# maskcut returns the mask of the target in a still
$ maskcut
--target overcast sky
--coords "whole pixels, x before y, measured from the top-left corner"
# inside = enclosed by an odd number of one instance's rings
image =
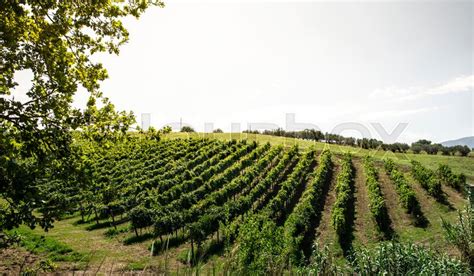
[[[169,0],[165,9],[151,8],[138,20],[127,19],[125,23],[130,32],[130,42],[122,48],[120,56],[98,56],[109,72],[110,78],[102,84],[103,89],[119,109],[134,110],[140,122],[140,113],[151,113],[151,124],[157,127],[182,119],[198,130],[203,130],[206,122],[227,131],[231,130],[231,123],[241,123],[241,130],[247,129],[247,123],[272,123],[285,128],[285,114],[295,113],[296,122],[316,124],[322,131],[332,131],[339,123],[356,122],[370,130],[372,137],[380,138],[370,123],[379,122],[390,132],[399,123],[408,123],[408,127],[397,140],[408,143],[423,137],[438,142],[450,139],[474,135],[473,114],[474,61],[473,38],[473,2],[430,2],[422,1],[380,2],[327,2],[303,1],[296,3],[288,1],[177,1]],[[85,104],[84,96],[77,96],[77,104]],[[346,131],[343,135],[359,136],[354,132]]]

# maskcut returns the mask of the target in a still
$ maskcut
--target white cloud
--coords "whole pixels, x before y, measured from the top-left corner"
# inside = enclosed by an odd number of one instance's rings
[[[391,87],[375,89],[369,96],[369,99],[394,100],[400,102],[408,101],[430,96],[450,94],[455,93],[466,92],[474,90],[474,75],[469,76],[463,76],[459,77],[440,85],[429,87],[413,87],[403,88]]]
[[[453,93],[464,92],[469,91],[474,89],[474,75],[470,75],[472,76],[465,76],[457,78],[445,84],[440,86],[434,87],[428,91],[428,94],[433,95],[437,95]]]

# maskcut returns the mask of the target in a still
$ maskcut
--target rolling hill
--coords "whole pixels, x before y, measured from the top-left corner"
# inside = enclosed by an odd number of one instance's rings
[[[470,148],[474,148],[474,136],[468,136],[470,137],[465,137],[453,140],[446,141],[441,143],[444,146],[454,146],[459,145],[463,146],[465,145],[469,147]]]

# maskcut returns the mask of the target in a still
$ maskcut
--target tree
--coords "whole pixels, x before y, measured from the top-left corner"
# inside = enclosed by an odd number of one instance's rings
[[[181,132],[195,132],[195,131],[192,127],[188,126],[184,126],[181,128]]]
[[[432,142],[428,140],[422,139],[411,144],[411,148],[413,152],[413,153],[417,154],[421,152],[422,151],[424,151],[429,154],[436,154],[437,152],[437,148],[433,147],[432,146],[431,144]]]
[[[53,219],[61,210],[47,205],[51,196],[39,189],[45,178],[51,177],[66,179],[65,183],[80,176],[86,169],[81,160],[87,160],[83,151],[73,147],[75,129],[95,142],[107,144],[128,128],[133,118],[132,113],[116,112],[113,105],[102,95],[100,84],[107,76],[107,71],[100,63],[90,60],[92,55],[100,52],[119,53],[119,47],[128,41],[128,33],[120,20],[124,17],[131,15],[138,18],[149,6],[149,1],[129,1],[122,3],[115,1],[40,1],[26,0],[22,1],[0,0],[0,66],[2,70],[0,77],[0,197],[6,203],[0,210],[0,231],[25,223],[33,227],[38,224],[46,229],[51,227]],[[15,93],[15,73],[28,70],[33,76],[26,100],[20,101]],[[86,112],[72,107],[73,97],[79,89],[83,89],[89,93],[90,97]],[[102,99],[103,107],[98,108],[96,104],[97,99]],[[34,210],[47,210],[37,215]],[[163,6],[163,2],[155,1],[156,5]],[[71,176],[71,172],[79,175]]]
[[[417,140],[419,141],[415,142],[415,144],[426,145],[431,145],[432,142],[428,140],[424,139],[420,139],[422,140]]]
[[[412,144],[411,149],[412,150],[414,154],[419,154],[422,150],[422,149],[421,145],[417,144]]]
[[[404,143],[396,143],[393,145],[396,145],[398,151],[403,153],[408,152],[406,151],[410,148],[408,144]]]
[[[219,128],[218,128],[214,130],[213,129],[213,133],[223,133],[223,130]]]
[[[448,147],[443,146],[441,149],[442,156],[443,155],[450,155],[451,153],[451,149],[452,148]]]
[[[443,146],[439,144],[433,144],[431,145],[426,145],[425,147],[425,151],[429,154],[435,155],[441,150]]]
[[[468,155],[471,151],[471,149],[467,146],[460,146],[458,150],[462,157],[463,156],[468,156]]]

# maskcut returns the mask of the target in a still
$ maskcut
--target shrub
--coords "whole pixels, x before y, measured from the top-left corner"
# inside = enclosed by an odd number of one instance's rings
[[[445,231],[445,236],[448,242],[456,246],[461,253],[464,260],[470,264],[471,270],[474,269],[474,213],[472,209],[468,205],[464,211],[458,211],[458,222],[454,224],[448,222],[443,219],[442,224]]]

